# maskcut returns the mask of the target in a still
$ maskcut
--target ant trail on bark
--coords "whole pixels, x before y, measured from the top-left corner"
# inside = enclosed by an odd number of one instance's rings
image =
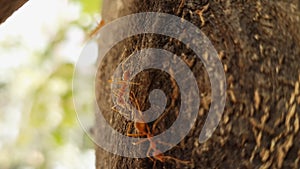
[[[139,141],[132,144],[136,145],[144,142],[149,141],[149,147],[146,154],[149,159],[154,162],[153,167],[154,168],[155,168],[156,162],[157,160],[163,163],[167,161],[168,160],[172,160],[178,163],[185,165],[189,165],[190,161],[181,160],[177,158],[170,156],[164,155],[157,147],[157,143],[162,144],[164,144],[170,146],[174,146],[160,141],[156,141],[152,138],[155,136],[154,132],[155,128],[157,125],[162,119],[163,118],[158,118],[154,123],[151,129],[148,124],[144,122],[135,122],[134,125],[135,130],[137,133],[131,133],[130,134],[131,128],[130,126],[127,130],[127,136],[134,137],[147,137]],[[136,97],[133,92],[131,92],[131,96],[130,98],[136,107],[141,118],[138,119],[143,119],[141,109]],[[153,158],[149,155],[152,151]]]

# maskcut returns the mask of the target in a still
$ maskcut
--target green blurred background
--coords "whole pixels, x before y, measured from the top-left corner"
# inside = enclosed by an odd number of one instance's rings
[[[95,164],[94,146],[92,142],[80,126],[76,114],[73,104],[72,79],[75,64],[83,47],[86,36],[96,26],[100,19],[101,0],[31,0],[16,12],[4,23],[0,27],[0,169],[32,169],[36,168],[47,169],[93,169]],[[84,107],[85,111],[93,112],[93,108],[87,103]]]

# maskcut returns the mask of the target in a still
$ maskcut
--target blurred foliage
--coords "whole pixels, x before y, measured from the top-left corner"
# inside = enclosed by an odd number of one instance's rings
[[[37,168],[46,169],[50,168],[69,169],[78,169],[93,168],[94,164],[93,159],[87,159],[93,157],[93,143],[87,136],[79,125],[73,103],[72,82],[74,67],[74,63],[66,58],[73,58],[69,56],[65,56],[59,51],[68,49],[66,46],[75,39],[71,33],[71,41],[69,33],[77,30],[84,35],[88,25],[78,20],[71,20],[63,23],[55,32],[55,34],[48,35],[47,44],[44,48],[37,50],[28,49],[23,43],[16,38],[5,41],[0,41],[0,50],[12,51],[13,50],[26,50],[32,52],[27,57],[26,62],[16,67],[1,73],[5,74],[8,78],[0,78],[0,114],[3,113],[0,117],[0,169],[25,169]],[[87,14],[99,13],[101,4],[101,0],[72,0],[80,3],[82,8],[80,19]],[[11,138],[7,138],[1,131],[6,131],[12,135]],[[93,107],[83,107],[88,111],[93,112]],[[74,54],[73,50],[64,53]],[[2,126],[7,127],[1,130]],[[13,122],[8,122],[11,118]],[[89,167],[84,165],[86,162]],[[94,23],[88,23],[89,26]]]
[[[82,4],[83,10],[83,12],[90,14],[97,13],[99,13],[101,8],[102,8],[102,0],[75,0],[78,1]]]

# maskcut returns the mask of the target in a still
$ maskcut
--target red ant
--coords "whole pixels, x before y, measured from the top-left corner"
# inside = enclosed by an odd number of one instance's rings
[[[131,133],[129,133],[131,129],[130,126],[127,130],[127,136],[134,137],[147,137],[145,138],[140,141],[132,144],[136,145],[144,142],[148,140],[150,144],[146,155],[150,160],[154,162],[153,168],[154,168],[156,164],[156,160],[157,160],[163,163],[167,161],[168,160],[174,160],[174,161],[185,165],[189,165],[190,163],[190,161],[181,160],[174,157],[163,155],[163,153],[157,148],[157,144],[158,142],[156,141],[153,140],[154,135],[153,133],[155,129],[155,128],[162,118],[164,116],[162,116],[156,120],[153,125],[151,130],[147,123],[139,122],[135,122],[134,124],[135,130],[138,132],[133,134]],[[132,93],[131,92],[132,96],[129,98],[133,99],[134,102],[137,109],[142,117],[140,109],[141,110],[137,100],[134,94]],[[150,157],[150,154],[151,150],[153,154],[153,158]],[[167,143],[160,142],[158,143],[163,144],[169,144]]]
[[[125,91],[127,87],[129,87],[130,84],[136,85],[140,85],[138,83],[130,82],[129,83],[130,73],[127,69],[123,74],[122,81],[118,81],[117,83],[122,83],[122,86],[118,90],[117,92],[113,91],[115,96],[117,97],[116,104],[116,105],[111,108],[115,111],[116,111],[120,113],[120,112],[114,108],[117,106],[121,106],[123,108],[127,108],[128,104],[126,104],[126,102],[124,98]],[[128,116],[128,114],[121,113],[123,115]],[[109,80],[110,83],[113,83],[113,80]]]
[[[105,21],[103,20],[102,20],[97,24],[96,28],[95,28],[88,34],[87,39],[87,40],[95,36],[100,29],[105,25]]]
[[[149,147],[146,154],[149,159],[154,162],[153,167],[154,169],[156,164],[156,160],[157,160],[163,163],[167,161],[168,160],[172,160],[179,163],[186,165],[190,165],[190,161],[181,160],[171,156],[162,155],[164,154],[157,148],[157,143],[164,144],[169,144],[167,143],[160,142],[153,140],[154,134],[153,132],[155,131],[157,124],[165,117],[165,113],[157,119],[152,126],[151,130],[149,126],[141,117],[140,119],[144,122],[136,122],[134,123],[134,127],[137,132],[138,133],[128,133],[131,131],[131,127],[128,127],[127,132],[127,136],[134,137],[146,137],[146,138],[139,141],[140,142],[132,143],[136,145],[140,144],[146,141],[149,141]],[[117,103],[118,105],[123,107],[124,108],[129,108],[129,110],[132,110],[132,107],[128,106],[124,98],[125,91],[127,87],[131,84],[139,85],[139,83],[129,82],[130,78],[130,72],[127,70],[124,71],[124,67],[122,66],[123,71],[122,82],[121,80],[122,85],[119,90],[115,94],[117,97]],[[130,92],[130,96],[129,97],[131,101],[132,101],[138,112],[142,118],[142,114],[141,109],[136,97],[133,92]],[[151,151],[153,155],[153,159],[150,155]],[[172,102],[172,106],[176,103]],[[116,110],[114,110],[118,112],[120,111]],[[111,82],[113,81],[112,79]]]
[[[130,74],[128,70],[126,71],[124,71],[122,79],[123,79],[123,84],[119,90],[118,99],[118,101],[117,102],[122,105],[126,103],[125,102],[124,97],[123,97],[125,93],[125,89],[130,86],[129,85],[128,79],[129,80],[130,80],[129,77],[130,79]]]

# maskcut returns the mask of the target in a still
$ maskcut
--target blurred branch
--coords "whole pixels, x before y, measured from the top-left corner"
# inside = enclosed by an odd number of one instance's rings
[[[25,4],[28,0],[0,0],[0,24],[2,23],[18,9]]]

